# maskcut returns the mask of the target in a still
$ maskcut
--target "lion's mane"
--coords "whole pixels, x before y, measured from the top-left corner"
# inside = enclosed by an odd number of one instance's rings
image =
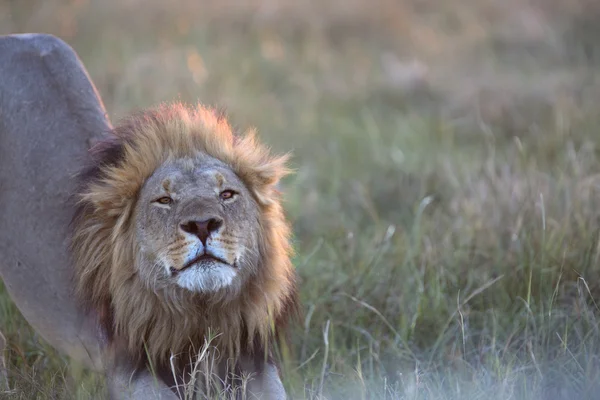
[[[122,343],[131,359],[165,364],[171,355],[198,351],[210,330],[219,334],[213,343],[228,357],[234,357],[243,352],[267,351],[275,339],[282,334],[289,318],[299,310],[295,271],[290,261],[291,246],[289,242],[290,230],[283,213],[275,183],[288,172],[285,156],[272,157],[268,149],[257,142],[253,130],[236,136],[225,118],[213,110],[202,106],[190,107],[177,103],[156,107],[131,116],[113,129],[108,138],[90,149],[91,163],[80,175],[81,187],[78,193],[78,204],[72,226],[71,246],[78,298],[91,310],[98,313],[102,327],[111,342]],[[157,293],[145,287],[134,270],[134,261],[140,245],[136,242],[133,216],[139,192],[154,170],[169,158],[190,156],[203,152],[226,163],[243,180],[260,206],[259,235],[260,266],[257,275],[250,279],[239,293],[223,292],[220,296],[185,293],[177,287],[170,291]]]

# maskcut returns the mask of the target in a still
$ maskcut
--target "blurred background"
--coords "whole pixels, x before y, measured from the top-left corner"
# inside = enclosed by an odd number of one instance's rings
[[[1,0],[0,33],[43,32],[58,35],[76,50],[93,79],[114,122],[129,112],[164,101],[181,100],[225,107],[233,124],[242,128],[256,126],[262,139],[279,152],[292,151],[295,174],[284,181],[286,210],[294,226],[297,268],[302,278],[303,324],[295,328],[288,353],[282,355],[285,384],[294,399],[597,399],[600,395],[600,336],[598,331],[600,178],[599,147],[600,3],[593,0],[188,0],[173,2],[154,0]],[[6,398],[92,398],[104,394],[102,379],[73,365],[50,348],[30,329],[0,287],[0,329],[8,336],[10,384],[18,389]]]

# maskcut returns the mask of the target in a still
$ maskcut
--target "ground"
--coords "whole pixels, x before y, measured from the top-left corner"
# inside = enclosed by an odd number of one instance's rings
[[[295,328],[288,353],[282,354],[285,384],[293,398],[364,399],[595,399],[600,391],[599,274],[600,240],[599,77],[600,9],[592,0],[479,0],[308,0],[140,1],[28,0],[0,2],[0,33],[45,32],[56,34],[74,47],[89,71],[114,121],[136,109],[174,99],[224,106],[236,126],[257,126],[262,139],[279,151],[292,151],[296,174],[284,180],[285,206],[294,227],[295,264],[302,278],[303,325]],[[103,392],[102,379],[59,356],[32,331],[0,287],[0,329],[7,335],[11,384],[19,390],[7,398],[90,398]]]

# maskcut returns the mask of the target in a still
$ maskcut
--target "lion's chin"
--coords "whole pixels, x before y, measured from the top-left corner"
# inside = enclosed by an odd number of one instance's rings
[[[178,273],[174,278],[177,285],[190,291],[200,293],[215,292],[231,285],[237,273],[235,269],[228,264],[217,262],[211,262],[209,266],[204,263],[198,263]]]

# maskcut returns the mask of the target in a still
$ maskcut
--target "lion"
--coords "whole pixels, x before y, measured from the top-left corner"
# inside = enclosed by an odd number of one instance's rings
[[[44,253],[30,252],[9,236],[1,249],[9,261],[0,266],[0,272],[12,297],[29,322],[54,346],[106,375],[109,392],[112,398],[177,398],[183,396],[182,386],[198,383],[191,373],[201,364],[203,373],[215,375],[233,395],[241,381],[249,394],[264,398],[282,399],[286,396],[273,354],[279,338],[285,337],[288,323],[300,314],[296,272],[291,263],[290,228],[282,208],[277,182],[288,173],[287,156],[275,156],[259,142],[253,130],[236,135],[224,116],[211,108],[173,103],[151,108],[126,118],[114,128],[97,112],[104,109],[95,91],[69,90],[57,85],[55,76],[48,90],[63,90],[56,98],[65,100],[70,117],[54,112],[61,124],[35,126],[36,118],[21,123],[23,130],[52,141],[50,130],[59,138],[71,137],[75,147],[48,164],[55,176],[41,166],[32,173],[22,164],[11,164],[16,173],[27,177],[21,193],[29,193],[34,205],[9,203],[8,218],[23,217],[25,228],[41,222],[41,236],[53,240]],[[33,37],[20,37],[16,48],[34,45],[36,57],[25,57],[29,70],[36,69],[37,53],[46,64],[49,55],[62,61],[74,54],[63,42],[46,34]],[[39,140],[31,143],[19,136],[19,125],[11,120],[0,129],[0,145],[13,137],[38,153]],[[64,62],[71,70],[54,72],[68,76],[86,75],[81,64]],[[77,138],[77,125],[92,121],[103,131],[87,130]],[[18,110],[9,99],[0,97],[0,111]],[[35,180],[40,190],[50,190],[50,196],[28,190]],[[50,212],[55,212],[59,218],[46,227]],[[198,353],[210,342],[211,347],[199,360]],[[94,144],[87,152],[81,152],[83,143]],[[56,282],[54,287],[43,286],[50,278]],[[49,177],[55,186],[42,186]],[[1,182],[10,182],[11,176],[6,174]],[[25,73],[17,68],[8,75]],[[53,267],[63,275],[54,277]],[[28,288],[37,284],[37,293]]]
[[[201,348],[211,328],[218,334],[213,343],[224,360],[245,360],[257,364],[261,358],[269,358],[272,343],[298,306],[295,271],[290,261],[289,227],[285,219],[275,185],[287,172],[286,156],[274,157],[257,141],[253,131],[237,137],[223,116],[204,106],[192,108],[176,103],[144,111],[127,119],[113,129],[113,135],[92,149],[92,165],[82,173],[80,200],[74,219],[72,244],[78,296],[87,306],[101,314],[101,325],[114,346],[113,352],[123,355],[134,365],[149,363],[169,377],[172,367],[170,356],[177,354],[184,364],[177,366],[177,375],[181,375],[190,357]],[[240,369],[234,361],[233,370]]]

